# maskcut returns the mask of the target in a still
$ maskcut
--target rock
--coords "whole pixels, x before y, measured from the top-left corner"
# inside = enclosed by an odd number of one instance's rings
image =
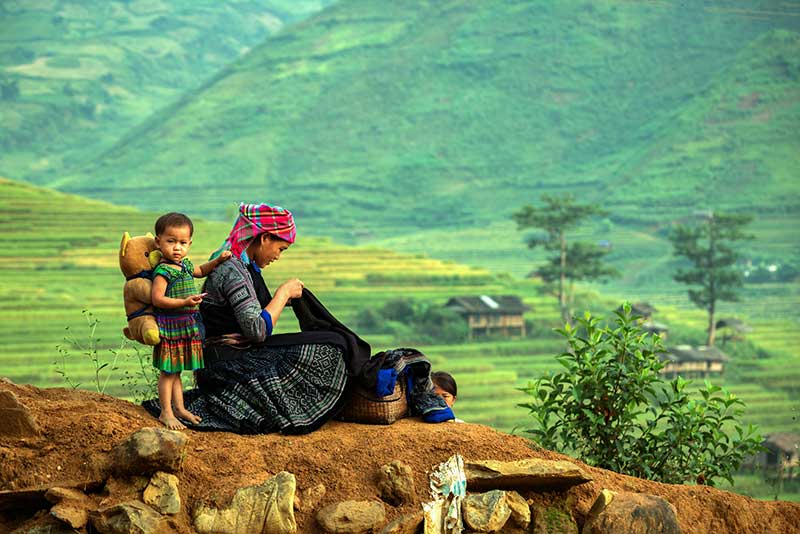
[[[0,436],[15,437],[13,438],[33,437],[39,435],[39,429],[29,409],[24,404],[20,403],[16,395],[11,391],[0,391],[0,421],[4,421],[0,428]]]
[[[128,501],[94,512],[90,514],[92,526],[101,534],[166,534],[171,530],[162,516],[146,505],[138,501]]]
[[[294,507],[296,484],[295,476],[287,472],[281,472],[262,484],[239,489],[234,496],[230,506],[224,509],[218,509],[203,505],[196,507],[193,514],[193,520],[196,531],[201,534],[248,534],[252,533],[273,534],[295,534],[297,530],[294,514]]]
[[[465,471],[468,491],[484,491],[490,489],[519,489],[564,490],[576,485],[592,480],[590,476],[575,464],[565,461],[554,461],[535,458],[529,458],[523,460],[504,462],[491,460],[477,461],[465,461]]]
[[[81,529],[87,525],[90,511],[96,510],[93,502],[82,492],[76,489],[68,488],[55,487],[47,490],[45,494],[45,498],[54,505],[50,511],[51,515],[74,529]]]
[[[139,475],[152,473],[156,471],[176,472],[180,469],[185,453],[188,439],[186,435],[180,432],[159,428],[142,428],[132,434],[115,448],[113,452],[113,470],[119,474]]]
[[[327,491],[325,485],[321,483],[305,490],[299,498],[299,503],[296,507],[300,512],[307,513],[316,509],[321,501],[324,497]]]
[[[510,526],[518,528],[523,531],[527,531],[531,521],[531,510],[526,500],[517,491],[506,491],[506,502],[511,512],[508,524]]]
[[[317,521],[324,531],[328,533],[345,534],[364,534],[376,531],[385,521],[385,512],[384,503],[377,501],[345,501],[326,506],[317,513]]]
[[[424,517],[422,510],[418,510],[417,512],[400,516],[388,524],[381,530],[381,534],[416,534],[419,530],[423,523]]]
[[[571,514],[566,510],[557,506],[551,506],[547,507],[534,505],[531,509],[532,511],[532,521],[533,525],[530,531],[533,534],[578,534],[579,530],[577,525]]]
[[[37,514],[34,518],[30,519],[16,529],[10,532],[12,534],[75,534],[77,530],[52,517],[47,517]]]
[[[472,530],[479,532],[489,532],[500,531],[505,525],[511,515],[511,511],[507,503],[506,493],[501,490],[493,490],[485,493],[468,495],[462,502],[462,515],[465,525]]]
[[[680,534],[681,531],[677,520],[676,511],[673,505],[661,497],[646,494],[623,492],[619,493],[603,490],[590,510],[583,528],[580,534]]]
[[[403,504],[413,502],[416,492],[412,469],[406,464],[400,461],[396,460],[388,464],[381,467],[379,474],[377,487],[381,493],[382,500],[394,506],[399,506]]]
[[[181,508],[181,500],[178,487],[179,482],[177,477],[172,474],[161,472],[156,472],[152,477],[148,485],[143,492],[143,501],[160,513],[173,515],[178,513]]]

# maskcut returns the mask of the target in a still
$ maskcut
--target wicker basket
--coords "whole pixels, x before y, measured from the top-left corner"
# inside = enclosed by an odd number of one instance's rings
[[[373,424],[391,424],[397,420],[408,415],[408,407],[403,380],[398,380],[392,394],[384,397],[378,397],[372,392],[357,386],[353,388],[350,400],[346,404],[339,418],[344,421]]]

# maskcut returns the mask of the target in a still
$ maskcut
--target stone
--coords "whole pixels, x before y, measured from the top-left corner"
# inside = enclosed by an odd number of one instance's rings
[[[294,513],[296,482],[295,476],[287,472],[281,472],[260,485],[241,488],[236,492],[231,503],[227,508],[219,509],[202,504],[196,507],[193,514],[193,522],[196,531],[201,534],[248,534],[252,533],[273,534],[295,534],[297,529]]]
[[[577,524],[571,514],[566,510],[558,506],[550,506],[548,507],[535,505],[531,507],[532,515],[532,527],[529,531],[533,534],[578,534],[579,530]]]
[[[0,436],[19,438],[30,437],[34,437],[39,435],[39,429],[28,407],[21,403],[12,391],[4,390],[0,392],[0,419],[3,423],[0,427]]]
[[[186,450],[188,439],[183,433],[162,428],[143,428],[133,433],[113,450],[113,469],[117,474],[138,475],[148,475],[156,471],[175,472],[180,469]]]
[[[675,507],[663,498],[657,496],[639,493],[622,492],[618,493],[603,490],[590,510],[583,528],[580,534],[680,534],[681,530],[678,523]]]
[[[385,511],[384,504],[379,501],[345,501],[326,506],[318,512],[316,518],[318,523],[324,532],[340,534],[367,534],[378,530],[385,520]]]
[[[38,514],[31,519],[27,521],[11,532],[11,534],[76,534],[76,529],[73,528],[53,517],[43,517]]]
[[[324,497],[327,491],[324,484],[320,483],[303,491],[299,499],[299,503],[296,507],[300,512],[307,513],[316,509]]]
[[[422,510],[419,510],[411,514],[402,515],[389,523],[379,532],[382,534],[416,534],[422,526],[424,518]]]
[[[501,490],[492,490],[486,493],[470,494],[462,501],[462,515],[465,526],[472,530],[479,532],[489,532],[500,531],[505,525],[511,515],[511,511],[507,503],[506,493]]]
[[[555,461],[536,458],[528,458],[523,460],[503,462],[491,460],[475,461],[465,461],[464,467],[469,491],[483,491],[491,489],[514,489],[565,490],[575,485],[581,484],[592,480],[588,474],[575,464],[567,461]]]
[[[126,501],[90,514],[91,523],[95,530],[101,534],[166,534],[171,530],[163,517],[151,508],[139,501]]]
[[[181,506],[181,500],[178,487],[179,481],[175,475],[159,471],[153,475],[143,493],[143,499],[144,503],[150,506],[160,513],[172,515],[179,513]]]
[[[379,473],[377,486],[381,494],[381,499],[394,506],[400,506],[414,501],[416,490],[413,476],[413,472],[410,466],[398,460],[395,460],[390,463],[381,467]]]
[[[508,524],[513,527],[518,528],[523,531],[527,531],[531,521],[531,512],[530,507],[524,497],[522,497],[517,491],[506,491],[506,502],[511,512]]]
[[[90,511],[95,510],[95,506],[89,497],[79,490],[72,488],[54,487],[48,489],[45,494],[46,500],[54,505],[50,511],[51,515],[74,529],[81,529],[87,525]]]

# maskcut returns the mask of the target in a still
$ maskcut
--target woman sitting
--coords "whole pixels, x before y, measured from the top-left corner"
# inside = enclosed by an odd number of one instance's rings
[[[242,205],[234,226],[224,244],[211,258],[226,250],[231,250],[231,258],[210,274],[204,286],[205,296],[200,308],[206,331],[204,354],[206,367],[196,374],[198,389],[187,393],[188,404],[203,420],[196,427],[245,433],[265,433],[269,432],[304,433],[315,430],[340,411],[348,376],[345,360],[346,343],[328,335],[332,343],[314,342],[314,336],[299,334],[276,336],[277,342],[271,344],[272,332],[290,299],[301,298],[304,284],[296,278],[284,282],[271,294],[260,271],[278,259],[294,242],[296,233],[292,213],[282,208],[265,204]]]

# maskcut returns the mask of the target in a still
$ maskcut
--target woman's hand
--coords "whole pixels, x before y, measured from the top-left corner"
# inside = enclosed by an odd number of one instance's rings
[[[288,280],[279,286],[275,293],[284,293],[287,299],[298,298],[302,297],[302,291],[305,285],[297,278]]]

